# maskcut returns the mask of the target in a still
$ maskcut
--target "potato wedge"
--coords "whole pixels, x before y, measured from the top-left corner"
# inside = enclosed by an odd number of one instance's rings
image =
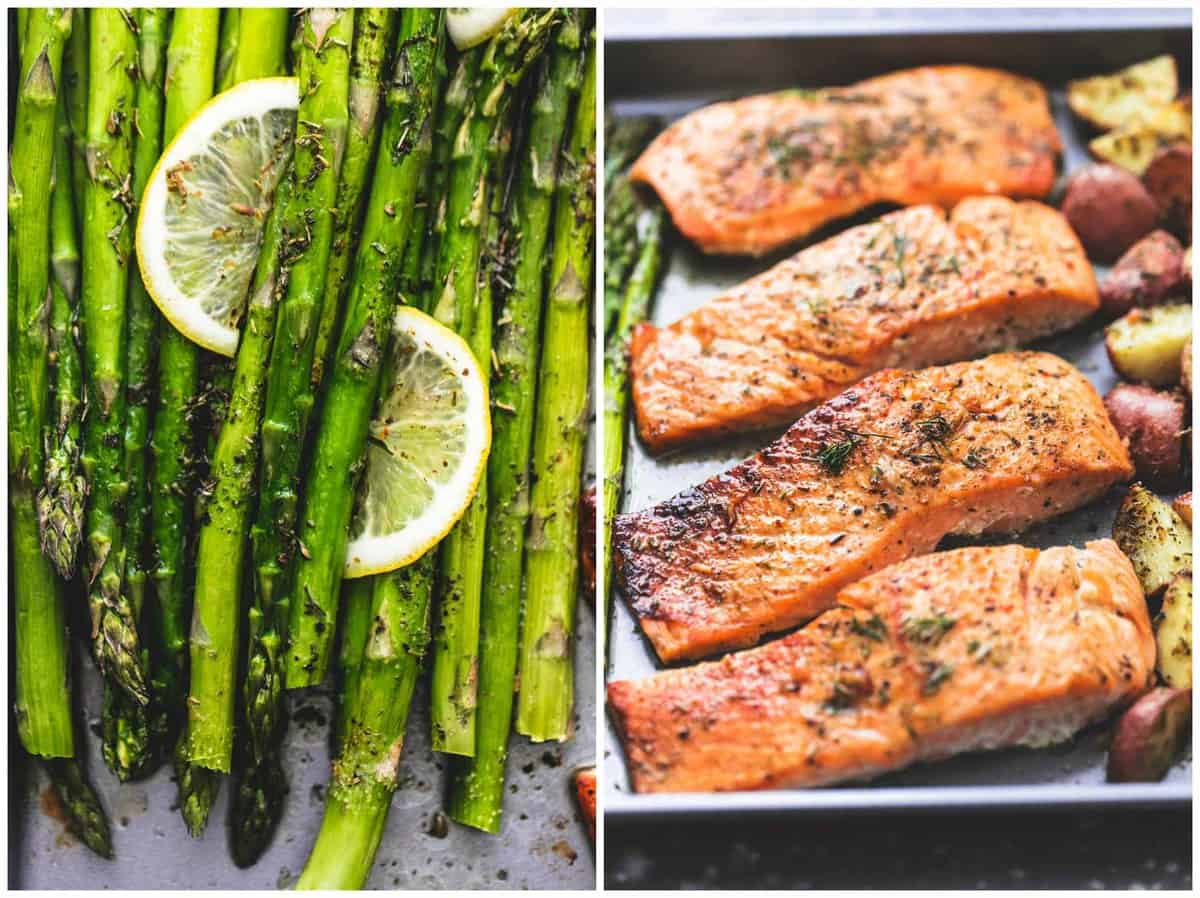
[[[1119,548],[1129,558],[1145,594],[1149,598],[1155,597],[1165,589],[1178,574],[1192,570],[1191,528],[1168,504],[1139,483],[1135,483],[1125,496],[1114,520],[1112,535]]]
[[[1182,399],[1175,391],[1159,391],[1145,385],[1119,384],[1104,397],[1104,405],[1113,424],[1127,447],[1138,477],[1154,487],[1168,489],[1177,485],[1183,473],[1185,407]]]
[[[1176,576],[1167,587],[1163,595],[1162,605],[1155,623],[1155,634],[1158,653],[1156,666],[1160,677],[1166,685],[1178,688],[1190,688],[1192,684],[1192,576],[1190,571]]]
[[[1164,305],[1147,309],[1135,308],[1106,328],[1105,345],[1114,368],[1126,379],[1159,387],[1177,386],[1182,380],[1182,350],[1191,333],[1193,308],[1189,305]]]
[[[1175,61],[1171,55],[1163,55],[1125,68],[1112,74],[1096,76],[1070,82],[1067,89],[1068,104],[1074,113],[1098,128],[1108,130],[1121,127],[1144,117],[1148,109],[1169,103],[1175,99],[1178,91],[1178,76]]]
[[[1191,142],[1192,120],[1190,102],[1177,101],[1167,106],[1159,107],[1145,120],[1102,135],[1089,142],[1089,150],[1097,158],[1122,167],[1140,177],[1144,174],[1160,149],[1180,141]]]
[[[1107,767],[1107,781],[1116,783],[1139,782],[1156,782],[1162,780],[1185,746],[1189,737],[1192,706],[1190,689],[1176,689],[1159,687],[1145,694],[1127,710],[1118,721],[1110,748]]]
[[[1189,491],[1177,497],[1172,504],[1173,509],[1191,528],[1192,524],[1192,493]]]

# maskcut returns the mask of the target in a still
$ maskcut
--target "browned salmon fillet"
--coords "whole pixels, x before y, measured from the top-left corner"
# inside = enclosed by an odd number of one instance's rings
[[[872,372],[887,367],[913,368],[946,363],[1016,346],[1074,325],[1098,309],[1099,297],[1093,271],[1074,233],[1060,213],[1040,203],[996,197],[965,199],[948,215],[934,205],[910,208],[846,231],[801,252],[663,328],[642,324],[631,342],[632,390],[639,432],[651,452],[738,431],[784,424]]]
[[[1130,563],[1111,540],[1099,540],[1082,549],[1063,547],[1043,551],[1015,546],[960,549],[903,561],[840,591],[835,608],[784,639],[713,662],[608,685],[608,704],[624,744],[634,789],[643,792],[736,790],[819,785],[869,778],[913,764],[971,751],[1017,745],[1040,746],[1061,741],[1149,687],[1153,676],[1155,644],[1142,591]]]
[[[1028,352],[993,355],[984,359],[910,372],[891,369],[876,374],[805,415],[782,436],[747,461],[648,510],[619,516],[614,521],[614,554],[619,585],[663,662],[703,656],[756,643],[764,634],[793,627],[828,609],[843,586],[905,558],[930,553],[946,534],[1009,533],[1084,504],[1133,474],[1129,458],[1093,387],[1079,371],[1055,355]]]
[[[631,178],[649,183],[659,194],[681,232],[707,252],[759,254],[802,237],[825,224],[877,203],[950,205],[967,196],[986,193],[1039,198],[1051,192],[1060,142],[1043,89],[1036,82],[1001,71],[968,66],[933,66],[901,71],[842,88],[781,92],[707,106],[674,123],[653,141],[631,169]]]

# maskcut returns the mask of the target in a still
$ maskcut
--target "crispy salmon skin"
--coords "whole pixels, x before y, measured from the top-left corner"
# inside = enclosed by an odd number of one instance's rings
[[[931,66],[900,71],[841,88],[773,93],[707,106],[672,124],[651,143],[631,169],[630,178],[650,184],[659,194],[681,232],[707,253],[761,254],[809,234],[821,226],[878,203],[951,205],[970,195],[993,194],[1039,198],[1051,192],[1061,145],[1043,88],[1034,81],[1002,71],[968,66]]]
[[[1051,354],[1024,351],[912,372],[890,369],[876,374],[806,414],[782,436],[747,461],[648,510],[618,516],[614,523],[614,558],[619,586],[662,661],[698,658],[753,644],[765,634],[791,628],[830,608],[838,591],[852,582],[908,557],[930,553],[946,534],[1009,533],[1083,505],[1133,474],[1128,455],[1091,383],[1069,363]]]
[[[934,206],[912,207],[851,229],[804,250],[665,327],[641,324],[631,342],[632,392],[640,436],[652,453],[735,432],[790,423],[805,411],[874,371],[887,367],[915,368],[956,361],[1019,345],[1073,326],[1097,311],[1099,296],[1093,271],[1074,232],[1057,210],[1033,201],[1016,202],[1001,196],[965,199],[948,214]]]
[[[633,786],[639,792],[709,791],[818,786],[872,777],[913,764],[964,752],[1017,745],[1038,746],[1059,742],[1144,691],[1153,679],[1155,644],[1144,597],[1130,563],[1111,540],[1099,540],[1082,549],[1065,547],[1041,551],[1017,546],[968,548],[906,560],[841,590],[834,609],[784,639],[713,662],[608,685],[608,705],[625,748]]]

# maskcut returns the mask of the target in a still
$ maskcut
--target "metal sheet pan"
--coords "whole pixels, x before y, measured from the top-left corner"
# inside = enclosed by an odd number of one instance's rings
[[[610,115],[657,114],[669,120],[710,102],[786,87],[844,84],[887,71],[920,64],[955,62],[1000,66],[1035,77],[1051,88],[1054,115],[1065,142],[1062,170],[1069,173],[1087,161],[1086,134],[1067,109],[1062,89],[1068,79],[1106,71],[1165,51],[1175,54],[1183,78],[1191,71],[1190,12],[1150,11],[1140,18],[1130,9],[1110,18],[1103,10],[997,11],[971,19],[976,11],[907,11],[909,15],[838,12],[831,18],[800,10],[789,21],[748,11],[735,40],[720,30],[724,19],[668,19],[664,34],[662,17],[645,10],[623,16],[609,15],[606,45],[606,97]],[[1009,750],[958,757],[942,763],[917,766],[865,786],[706,795],[636,795],[630,791],[622,748],[610,722],[606,729],[603,775],[606,820],[628,816],[809,813],[941,812],[1178,806],[1192,799],[1191,755],[1158,784],[1110,785],[1103,780],[1109,727],[1094,726],[1062,746],[1039,750]],[[715,447],[651,458],[631,433],[622,508],[631,510],[649,507],[747,457],[775,436],[770,433],[736,439]],[[665,324],[797,250],[797,245],[764,260],[706,257],[672,233],[669,261],[653,312],[654,322]],[[1095,504],[1024,533],[1020,541],[1033,546],[1079,543],[1108,532],[1122,489]],[[628,608],[616,598],[609,653],[611,679],[649,676],[659,666]],[[1075,363],[1103,393],[1117,381],[1104,351],[1100,324],[1091,323],[1039,345]],[[872,216],[866,215],[816,234],[808,244]]]

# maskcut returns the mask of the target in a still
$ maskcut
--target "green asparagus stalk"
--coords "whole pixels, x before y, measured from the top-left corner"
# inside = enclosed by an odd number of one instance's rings
[[[346,278],[352,256],[355,234],[366,197],[364,188],[375,156],[378,134],[377,122],[384,73],[392,46],[396,12],[390,9],[369,8],[357,10],[349,96],[349,129],[337,193],[333,238],[315,346],[312,385],[314,390],[318,389],[323,379],[339,310],[347,287]]]
[[[125,553],[122,512],[129,488],[124,471],[123,433],[125,410],[125,320],[133,206],[131,184],[137,57],[136,24],[128,11],[103,7],[90,13],[89,89],[87,127],[89,181],[84,198],[83,234],[82,329],[87,374],[83,464],[90,486],[86,518],[89,592],[94,652],[102,672],[140,705],[149,701],[134,607],[124,584]]]
[[[434,555],[432,551],[407,568],[374,578],[371,625],[362,659],[357,688],[346,699],[346,727],[326,799],[325,813],[313,849],[295,888],[305,890],[332,889],[358,890],[366,883],[382,834],[391,800],[398,783],[399,764],[406,721],[416,680],[429,642],[429,609]],[[411,577],[414,568],[422,572]]]
[[[130,266],[126,316],[126,410],[124,440],[124,475],[129,488],[125,504],[125,585],[136,621],[140,618],[144,600],[147,571],[150,494],[146,488],[151,396],[153,392],[159,314],[144,285],[136,264]],[[132,170],[134,203],[138,202],[162,149],[164,56],[169,22],[169,11],[149,8],[138,11],[139,43],[135,113],[136,133]],[[143,773],[152,761],[150,721],[153,712],[132,700],[109,681],[105,681],[102,711],[103,755],[110,769],[124,782]]]
[[[206,590],[234,589],[233,607],[242,608],[242,581],[226,585],[221,583],[221,571],[231,564],[242,570],[254,503],[254,489],[260,454],[259,432],[276,314],[294,254],[303,247],[303,241],[288,238],[283,229],[292,188],[290,171],[279,182],[264,228],[263,241],[251,286],[249,310],[232,373],[228,408],[213,451],[210,476],[211,494],[197,544],[197,582]],[[235,764],[239,775],[231,806],[232,854],[240,867],[255,863],[269,843],[279,820],[287,787],[278,751],[283,725],[279,698],[283,690],[277,680],[265,685],[266,673],[278,671],[278,626],[264,627],[263,610],[252,600],[248,615],[248,650]],[[231,65],[233,85],[246,79],[279,75],[286,66],[288,10],[276,8],[242,9],[242,27],[259,37],[252,43],[240,43]]]
[[[65,581],[73,578],[82,529],[87,486],[80,467],[83,373],[75,332],[79,297],[80,261],[72,184],[69,125],[66,118],[66,104],[61,99],[57,105],[54,153],[54,185],[51,200],[50,237],[51,295],[49,333],[49,350],[53,373],[53,404],[46,434],[44,482],[38,496],[38,516],[42,551]],[[76,14],[81,20],[86,15],[81,11]]]
[[[73,15],[71,34],[64,58],[63,73],[64,95],[71,135],[71,156],[72,190],[77,216],[77,229],[82,227],[83,204],[88,180],[86,160],[86,139],[89,53],[89,37],[88,12],[80,8]]]
[[[239,36],[235,44],[229,67],[223,71],[222,90],[248,80],[285,75],[288,71],[287,58],[289,34],[289,12],[288,8],[267,6],[225,10],[222,25],[222,37],[224,37],[225,18],[235,17]],[[243,41],[241,35],[249,36],[249,40]]]
[[[593,271],[595,146],[595,34],[588,44],[584,79],[570,137],[562,161],[556,198],[554,244],[540,368],[532,478],[532,516],[525,563],[526,608],[522,634],[517,730],[537,741],[569,739],[572,728],[573,693],[572,644],[578,575],[577,528],[589,370],[588,353],[580,349],[589,345],[588,322]]]
[[[483,367],[491,368],[491,327],[490,314],[491,276],[480,260],[486,257],[489,218],[486,213],[494,207],[492,192],[502,188],[504,167],[496,163],[506,135],[511,136],[510,111],[515,90],[525,72],[540,54],[561,18],[559,11],[527,9],[513,15],[482,51],[479,73],[453,147],[444,236],[440,243],[437,276],[440,292],[433,314],[467,338]],[[487,492],[485,479],[462,518],[442,544],[439,567],[443,585],[431,683],[431,720],[433,747],[440,751],[467,756],[474,755],[479,631]]]
[[[12,588],[15,613],[15,708],[18,733],[27,752],[44,757],[73,757],[74,742],[69,690],[65,602],[60,581],[40,546],[35,495],[44,478],[44,437],[49,419],[49,362],[47,301],[50,277],[50,203],[53,154],[45,151],[55,143],[55,115],[64,49],[71,27],[71,12],[52,8],[30,11],[24,35],[10,161],[9,197],[8,386],[9,486]]]
[[[44,764],[65,816],[68,829],[92,851],[103,858],[112,859],[113,853],[109,824],[99,800],[84,774],[81,764],[73,758],[45,759]]]
[[[619,119],[611,128],[611,135],[605,145],[605,197],[604,228],[605,250],[604,281],[604,333],[607,342],[616,323],[625,290],[625,282],[638,256],[637,222],[641,208],[634,187],[624,172],[657,131],[657,120],[645,116]]]
[[[580,13],[569,13],[558,33],[552,53],[541,71],[532,109],[527,144],[519,160],[508,228],[514,252],[512,285],[498,318],[497,365],[492,381],[493,438],[488,470],[489,503],[479,661],[479,695],[474,758],[452,760],[449,814],[455,820],[492,833],[500,830],[505,764],[511,722],[518,648],[523,558],[529,507],[529,459],[531,454],[547,250],[560,152],[570,110],[582,77]]]
[[[653,298],[662,261],[663,209],[657,205],[643,212],[641,231],[635,264],[629,277],[620,306],[615,331],[606,348],[604,375],[604,461],[602,519],[602,558],[600,564],[601,622],[607,619],[605,612],[611,574],[610,550],[612,521],[617,511],[623,481],[625,436],[628,414],[629,340],[635,326],[646,318]]]
[[[226,8],[221,10],[218,50],[215,77],[218,92],[224,92],[236,83],[233,79],[233,64],[239,49],[241,33],[240,24],[241,9],[235,8]]]
[[[309,382],[313,345],[332,228],[330,215],[346,133],[349,46],[353,35],[353,15],[345,11],[316,9],[305,12],[305,36],[299,71],[302,98],[298,118],[291,187],[283,227],[291,243],[286,291],[274,308],[275,332],[267,374],[261,440],[262,456],[258,521],[254,529],[254,548],[263,606],[269,608],[290,546],[301,445],[312,400]],[[191,640],[191,677],[188,704],[188,757],[192,763],[224,774],[231,770],[241,608],[224,560],[207,554],[198,566],[192,632],[205,638]],[[205,527],[205,537],[229,541],[229,531]],[[228,508],[230,514],[241,515],[241,508]],[[230,457],[240,448],[228,445]],[[226,506],[238,501],[231,493]]]
[[[161,327],[158,367],[158,398],[150,446],[152,459],[151,494],[151,535],[155,565],[153,573],[153,621],[158,662],[155,671],[156,702],[175,717],[172,728],[182,726],[185,713],[190,593],[190,556],[191,498],[194,492],[195,443],[192,428],[199,385],[199,351],[173,327]],[[213,93],[218,46],[220,10],[209,8],[179,8],[175,13],[167,54],[163,140],[168,143]],[[186,733],[175,743],[174,760],[181,812],[193,836],[202,832],[220,781],[209,771],[191,766],[186,759]]]
[[[431,678],[431,715],[432,745],[436,750],[469,757],[474,755],[478,680],[480,627],[489,484],[485,475],[465,513],[441,544],[439,563],[443,584],[440,617]],[[480,364],[487,371],[492,361],[493,303],[494,285],[499,275],[501,229],[512,127],[505,119],[496,138],[498,146],[489,175],[489,213],[481,225],[483,258],[479,261],[474,332],[467,341]]]
[[[296,565],[296,580],[290,604],[290,644],[285,677],[289,689],[313,685],[324,679],[334,630],[356,472],[363,456],[369,418],[377,392],[383,354],[390,331],[397,277],[410,231],[414,199],[431,153],[433,112],[440,66],[437,61],[444,41],[441,10],[411,9],[402,17],[394,72],[387,90],[379,156],[373,180],[336,349],[324,392],[312,461],[307,479],[300,540],[305,549]]]

